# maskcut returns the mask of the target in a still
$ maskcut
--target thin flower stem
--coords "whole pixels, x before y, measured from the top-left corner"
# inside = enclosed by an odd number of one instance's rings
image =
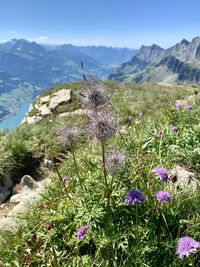
[[[63,185],[63,181],[59,171],[55,163],[54,165],[55,169],[58,176],[60,180],[61,184],[62,185]],[[65,192],[69,199],[72,204],[73,204],[73,202],[70,196],[66,186],[64,185],[63,187]]]
[[[161,210],[161,214],[166,227],[169,235],[170,240],[172,240],[172,236],[170,231],[165,217],[163,212]]]
[[[159,144],[159,158],[161,166],[163,165],[162,162],[162,150],[161,152],[162,148],[162,136],[161,136]]]
[[[105,195],[108,199],[109,197],[109,191],[107,179],[106,163],[105,160],[105,143],[102,141],[101,141],[102,155],[103,169],[104,175],[105,191]]]
[[[74,163],[74,165],[78,179],[82,190],[84,189],[81,178],[79,174],[79,173],[76,160],[75,154],[73,150],[71,151]]]

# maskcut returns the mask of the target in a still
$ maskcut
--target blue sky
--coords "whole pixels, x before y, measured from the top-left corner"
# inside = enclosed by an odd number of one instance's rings
[[[200,35],[200,17],[199,13],[200,7],[200,0],[134,0],[0,0],[0,42],[14,38],[24,38],[42,43],[71,43],[77,45],[102,45],[124,47],[139,48],[142,44],[147,45],[154,43],[166,48],[185,38],[190,41],[193,37]]]

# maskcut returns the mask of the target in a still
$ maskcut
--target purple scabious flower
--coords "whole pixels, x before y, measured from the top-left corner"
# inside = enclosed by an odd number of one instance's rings
[[[190,254],[196,252],[200,247],[200,242],[195,241],[193,238],[185,236],[185,237],[180,238],[178,244],[177,252],[176,252],[179,258],[182,259],[183,259],[185,255],[187,258]]]
[[[176,109],[178,109],[182,108],[183,105],[181,103],[177,103],[176,105]]]
[[[168,173],[167,169],[160,167],[156,168],[155,167],[152,171],[160,180],[160,181],[164,182],[168,181],[169,177],[168,178]]]
[[[159,202],[168,203],[171,199],[172,198],[170,193],[167,191],[158,191],[156,194],[156,198]]]
[[[68,182],[69,177],[68,176],[64,176],[62,180],[63,184],[66,184],[67,180]]]
[[[175,132],[175,134],[178,130],[177,127],[172,127],[171,130],[171,132]]]
[[[193,108],[191,105],[189,106],[187,106],[187,110],[192,110]]]
[[[89,228],[89,227],[90,226],[86,225],[84,226],[78,231],[77,232],[77,237],[79,240],[83,238],[84,238],[84,237],[86,233]]]
[[[139,190],[135,189],[131,189],[128,193],[125,199],[125,200],[126,205],[135,205],[137,203],[143,203],[145,199],[145,197]]]

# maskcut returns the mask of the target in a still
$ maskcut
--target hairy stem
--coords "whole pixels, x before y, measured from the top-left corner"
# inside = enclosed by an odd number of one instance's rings
[[[71,151],[74,163],[74,165],[78,179],[82,190],[84,189],[83,186],[81,178],[79,174],[78,168],[75,155],[75,154],[73,150]]]

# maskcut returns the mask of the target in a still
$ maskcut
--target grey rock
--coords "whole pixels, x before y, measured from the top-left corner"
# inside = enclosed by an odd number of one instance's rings
[[[32,190],[37,188],[38,187],[38,183],[35,181],[34,180],[30,175],[24,175],[21,180],[20,185],[25,186],[26,186],[30,189]]]
[[[5,201],[9,196],[11,192],[9,192],[11,191],[6,188],[8,187],[2,187],[0,190],[0,204],[4,203]]]

